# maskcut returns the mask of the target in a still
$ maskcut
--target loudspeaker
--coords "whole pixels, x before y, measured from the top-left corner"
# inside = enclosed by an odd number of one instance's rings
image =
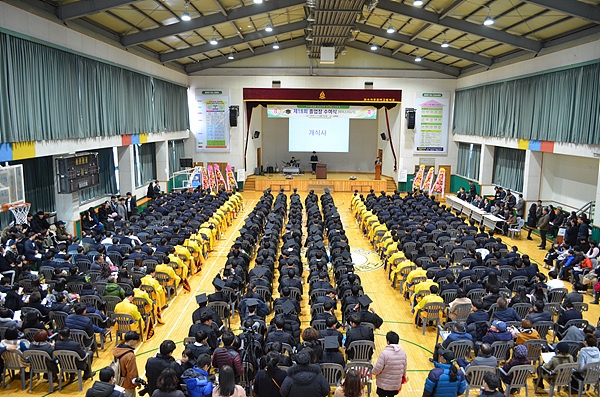
[[[255,130],[253,134],[252,138],[255,139],[259,138],[260,134],[260,131],[256,130]]]
[[[381,132],[380,135],[381,139],[385,141],[386,139],[387,141],[387,137],[385,133],[385,132]]]
[[[415,109],[406,109],[405,115],[407,119],[407,128],[410,129],[415,129],[416,113]]]
[[[238,124],[237,121],[238,116],[239,108],[238,106],[230,106],[229,109],[229,116],[230,126],[233,127],[237,127]]]

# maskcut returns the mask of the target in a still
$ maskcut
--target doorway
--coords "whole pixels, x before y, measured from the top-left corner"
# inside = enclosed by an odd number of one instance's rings
[[[262,173],[263,172],[262,167],[262,147],[261,149],[260,147],[256,149],[257,161],[257,168],[258,168],[260,173]]]

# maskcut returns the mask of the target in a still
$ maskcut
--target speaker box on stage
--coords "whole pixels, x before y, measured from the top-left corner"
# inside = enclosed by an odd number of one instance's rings
[[[237,120],[239,112],[239,107],[237,106],[230,106],[229,109],[229,116],[230,126],[233,127],[237,127],[238,123],[237,124]]]
[[[407,128],[410,129],[415,129],[416,113],[414,109],[410,109],[406,111],[407,124]]]
[[[383,141],[387,140],[387,138],[385,132],[381,132],[380,136],[382,140],[385,140]]]

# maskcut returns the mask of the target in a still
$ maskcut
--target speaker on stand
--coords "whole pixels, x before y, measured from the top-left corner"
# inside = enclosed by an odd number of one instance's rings
[[[416,116],[416,110],[413,108],[406,108],[405,111],[405,117],[407,120],[407,128],[409,129],[413,129],[415,128]]]
[[[238,123],[237,120],[239,113],[239,106],[230,106],[229,109],[229,118],[230,126],[233,127],[237,127]]]

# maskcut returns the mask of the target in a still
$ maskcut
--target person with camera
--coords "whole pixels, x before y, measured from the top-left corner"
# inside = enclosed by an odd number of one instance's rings
[[[139,334],[133,331],[129,331],[125,333],[124,342],[119,344],[113,349],[112,353],[115,358],[119,360],[120,370],[121,377],[125,377],[122,386],[125,389],[123,393],[128,397],[136,397],[136,388],[145,383],[138,378],[138,370],[134,350],[140,338]],[[141,391],[139,395],[144,395]]]
[[[175,343],[171,340],[164,340],[159,347],[159,353],[154,357],[149,358],[146,363],[145,369],[146,371],[146,377],[148,380],[148,393],[152,396],[157,387],[157,379],[162,372],[168,368],[174,369],[177,373],[177,377],[181,375],[183,371],[172,355],[176,348]]]

